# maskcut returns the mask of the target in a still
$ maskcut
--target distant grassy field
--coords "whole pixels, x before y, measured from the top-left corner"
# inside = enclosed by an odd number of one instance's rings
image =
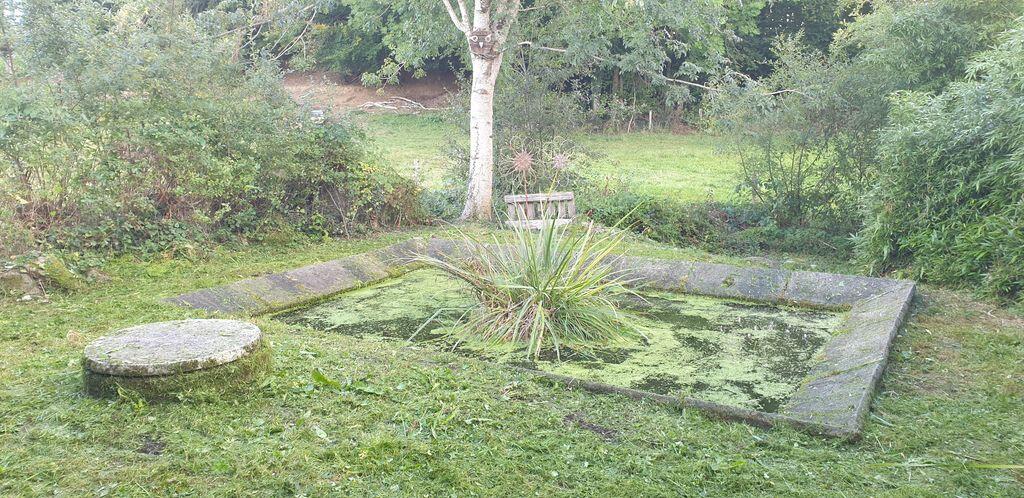
[[[714,136],[701,134],[681,135],[662,132],[609,135],[587,134],[582,141],[604,157],[595,163],[588,176],[601,179],[620,179],[631,183],[638,191],[682,201],[725,200],[734,192],[739,170],[738,159],[723,152],[723,140]]]
[[[702,134],[680,135],[663,132],[613,135],[587,134],[580,139],[601,157],[583,174],[600,181],[626,181],[639,191],[683,201],[698,201],[707,199],[724,200],[734,193],[739,168],[736,158],[722,152],[723,141],[716,137]],[[369,135],[375,139],[384,157],[401,169],[411,174],[418,160],[419,178],[429,189],[441,186],[444,163],[444,148],[449,138],[462,141],[462,132],[435,116],[417,115],[354,114],[355,119],[365,125]]]
[[[445,122],[438,116],[352,113],[352,117],[356,121],[363,124],[369,136],[373,138],[385,159],[401,170],[413,176],[418,161],[419,168],[418,179],[428,188],[438,188],[442,185],[445,157],[445,148],[450,138],[461,139],[461,132],[455,127]]]

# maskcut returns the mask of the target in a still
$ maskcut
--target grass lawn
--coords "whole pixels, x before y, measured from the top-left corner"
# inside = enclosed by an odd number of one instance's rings
[[[608,135],[592,134],[584,136],[582,142],[603,156],[586,175],[599,180],[621,180],[632,184],[637,191],[681,201],[727,200],[734,194],[739,174],[739,165],[736,158],[725,153],[723,140],[714,136],[703,134],[680,135],[663,132],[640,133]]]
[[[142,322],[189,317],[196,313],[159,303],[161,297],[358,252],[429,232],[420,230],[354,240],[221,248],[200,259],[115,260],[105,267],[113,280],[73,295],[51,295],[51,303],[0,303],[0,495],[322,495],[653,496],[735,495],[860,496],[897,495],[1020,496],[1024,491],[1024,469],[986,466],[1024,463],[1024,317],[957,293],[925,286],[909,325],[898,339],[862,441],[847,443],[803,435],[788,429],[764,430],[737,423],[715,421],[693,411],[571,389],[524,374],[453,356],[396,348],[258,318],[274,347],[274,374],[250,395],[239,398],[189,397],[179,403],[149,404],[128,397],[113,402],[82,397],[79,361],[84,344],[113,329]],[[633,240],[628,248],[632,254],[732,262],[739,261],[686,249],[674,249]],[[318,387],[310,377],[316,367],[337,381],[360,380],[371,389],[336,390]]]
[[[363,124],[369,136],[373,138],[385,160],[410,177],[417,177],[427,189],[435,189],[442,186],[445,164],[445,149],[450,139],[468,141],[457,128],[449,124],[436,115],[380,114],[369,114],[355,111],[351,115],[355,121]],[[419,175],[415,173],[415,163],[419,163]]]
[[[702,134],[681,135],[664,132],[645,132],[629,134],[585,134],[580,140],[600,157],[584,174],[598,181],[626,181],[639,191],[683,201],[726,200],[733,194],[739,172],[737,159],[723,152],[724,141],[716,137]],[[449,139],[465,140],[460,131],[435,115],[406,115],[354,113],[354,119],[364,124],[370,136],[375,139],[385,159],[412,176],[413,164],[418,161],[421,180],[427,188],[441,187],[444,170],[444,149]]]

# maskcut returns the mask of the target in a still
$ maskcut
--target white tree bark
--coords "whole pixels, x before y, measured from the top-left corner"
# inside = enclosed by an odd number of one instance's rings
[[[493,128],[494,89],[501,62],[501,54],[491,60],[473,55],[472,63],[472,84],[470,102],[470,160],[466,202],[460,218],[464,220],[474,219],[481,220],[488,220],[492,218],[493,212],[492,198],[494,157]]]
[[[477,0],[473,2],[472,17],[470,21],[466,0],[456,0],[458,11],[454,8],[450,0],[441,0],[456,27],[466,35],[472,63],[472,79],[470,109],[470,159],[466,203],[459,219],[466,220],[490,220],[493,215],[492,199],[494,156],[493,126],[494,122],[494,89],[503,58],[502,52],[509,30],[517,15],[520,4],[520,0],[496,0],[496,6],[492,13],[492,0]]]

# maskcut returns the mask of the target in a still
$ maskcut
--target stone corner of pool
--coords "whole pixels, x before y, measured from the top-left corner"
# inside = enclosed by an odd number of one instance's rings
[[[909,310],[917,286],[913,281],[816,272],[741,267],[723,264],[618,256],[611,263],[617,271],[654,289],[779,304],[791,304],[849,310],[843,332],[832,337],[812,364],[808,375],[778,413],[768,413],[686,398],[681,399],[577,379],[564,379],[592,391],[613,393],[690,406],[720,418],[740,420],[759,426],[785,424],[813,434],[850,439],[859,438],[875,391],[886,366],[890,347]],[[393,277],[411,269],[412,258],[418,254],[458,256],[464,249],[462,244],[445,238],[411,238],[376,250],[186,293],[163,300],[168,303],[223,314],[253,316],[293,308]]]

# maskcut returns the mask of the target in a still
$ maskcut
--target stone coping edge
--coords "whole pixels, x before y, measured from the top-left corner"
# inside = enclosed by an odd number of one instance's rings
[[[249,278],[221,286],[197,290],[165,299],[164,302],[224,314],[254,316],[285,310],[327,298],[339,293],[372,284],[404,273],[410,269],[408,263],[410,258],[427,250],[429,245],[423,238],[414,238],[376,250],[267,275]]]
[[[890,346],[908,313],[917,285],[912,281],[815,272],[740,267],[724,264],[619,256],[609,262],[619,274],[654,289],[764,302],[850,310],[847,321],[816,357],[807,376],[779,413],[767,413],[689,398],[677,398],[532,370],[524,370],[596,392],[621,394],[696,409],[721,418],[743,421],[758,426],[789,425],[813,434],[848,439],[859,439],[876,388],[886,367]],[[418,254],[455,257],[464,251],[462,243],[440,238],[414,238],[372,251],[171,297],[166,302],[216,313],[254,316],[298,307],[405,273],[411,269],[411,258]]]

